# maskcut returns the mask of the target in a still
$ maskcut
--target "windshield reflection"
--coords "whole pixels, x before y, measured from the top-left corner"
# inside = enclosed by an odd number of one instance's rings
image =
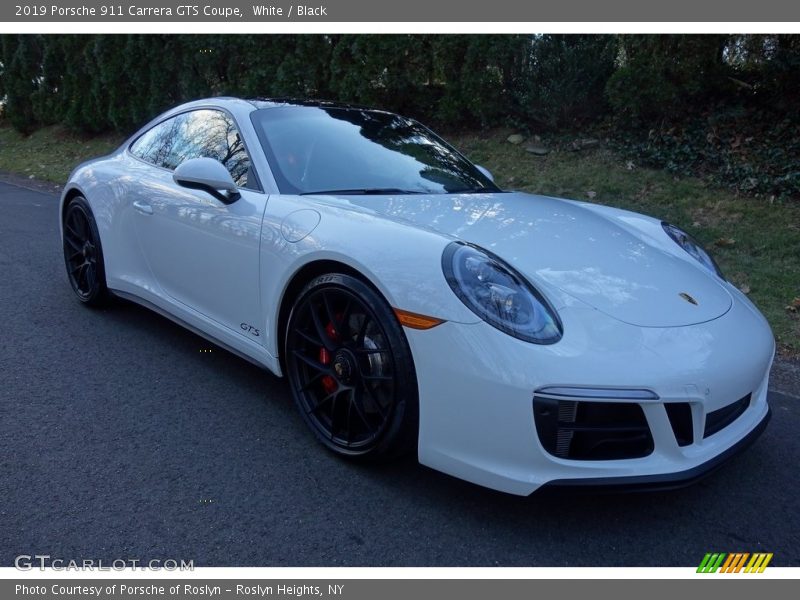
[[[460,154],[424,127],[412,120],[385,112],[339,107],[289,106],[254,111],[252,118],[274,171],[281,192],[302,194],[317,193],[422,193],[433,194],[478,191],[500,192],[488,178]]]

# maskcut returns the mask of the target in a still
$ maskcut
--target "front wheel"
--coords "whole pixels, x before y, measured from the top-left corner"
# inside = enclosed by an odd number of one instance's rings
[[[285,343],[285,363],[294,400],[308,426],[327,447],[341,455],[372,460],[387,459],[415,449],[418,429],[418,395],[416,375],[410,350],[403,331],[392,310],[381,296],[361,280],[345,274],[328,274],[316,278],[303,289],[290,314]]]
[[[108,294],[106,285],[104,259],[98,231],[90,206],[83,197],[79,196],[72,199],[66,209],[63,222],[63,249],[68,278],[73,290],[80,301],[88,305],[97,306],[106,302]]]

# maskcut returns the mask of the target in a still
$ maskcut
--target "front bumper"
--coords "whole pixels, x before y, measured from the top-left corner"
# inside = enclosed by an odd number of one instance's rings
[[[688,483],[714,469],[755,438],[766,423],[769,411],[766,399],[769,371],[774,353],[774,339],[765,320],[745,298],[736,295],[730,311],[716,320],[686,327],[646,328],[625,324],[579,303],[558,309],[565,327],[562,341],[546,347],[518,341],[484,323],[470,324],[447,323],[426,331],[406,330],[416,365],[420,394],[419,462],[470,482],[513,494],[528,495],[546,484],[563,486],[600,485],[665,488]],[[576,460],[558,457],[545,450],[537,434],[533,411],[534,392],[550,385],[653,390],[658,399],[639,401],[653,439],[653,449],[647,456],[609,460]],[[665,408],[670,403],[688,404],[692,411],[694,434],[691,444],[679,444]],[[731,423],[711,435],[703,433],[707,415],[747,395],[751,397],[746,409]]]
[[[772,412],[768,408],[767,412],[761,421],[740,440],[722,452],[704,463],[685,471],[647,475],[619,477],[566,479],[549,481],[543,488],[557,490],[572,489],[580,489],[594,492],[605,491],[617,492],[628,491],[664,491],[682,488],[693,484],[705,478],[714,472],[731,458],[748,448],[763,432],[769,421]]]

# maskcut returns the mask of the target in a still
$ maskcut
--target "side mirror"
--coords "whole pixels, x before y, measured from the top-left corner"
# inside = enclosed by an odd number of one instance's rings
[[[239,196],[238,189],[226,167],[220,161],[210,158],[194,158],[185,161],[178,166],[173,173],[173,180],[179,185],[186,188],[206,191],[217,199],[226,204],[234,202]]]
[[[494,178],[492,174],[489,170],[484,167],[479,165],[475,165],[477,169],[491,181],[494,182]]]

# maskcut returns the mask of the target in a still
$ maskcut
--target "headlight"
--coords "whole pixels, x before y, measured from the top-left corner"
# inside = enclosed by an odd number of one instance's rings
[[[709,270],[721,278],[725,279],[717,264],[708,252],[690,235],[678,227],[663,221],[662,226],[664,230],[677,244]]]
[[[462,302],[477,315],[492,326],[512,336],[525,341],[540,344],[550,344],[560,340],[562,333],[562,328],[557,316],[544,297],[520,275],[497,257],[482,249],[455,241],[444,250],[442,261],[444,274],[450,286]]]

